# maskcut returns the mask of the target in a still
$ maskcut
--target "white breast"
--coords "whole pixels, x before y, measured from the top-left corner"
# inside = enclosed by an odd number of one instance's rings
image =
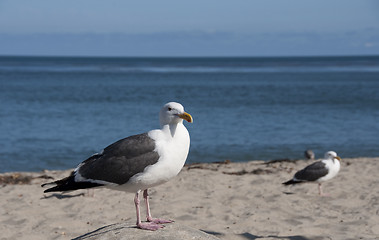
[[[335,159],[333,160],[329,159],[327,160],[323,160],[322,162],[326,164],[326,168],[328,168],[328,174],[318,180],[318,182],[321,182],[329,180],[335,177],[338,173],[340,169],[340,161]]]
[[[174,136],[172,136],[169,128],[164,128],[161,130],[153,130],[148,133],[151,138],[155,140],[156,144],[156,150],[160,156],[160,157],[157,163],[146,168],[143,172],[132,177],[122,188],[125,188],[125,191],[135,192],[139,190],[142,190],[156,186],[166,182],[178,174],[184,165],[189,151],[190,141],[189,133],[183,124],[178,124]]]

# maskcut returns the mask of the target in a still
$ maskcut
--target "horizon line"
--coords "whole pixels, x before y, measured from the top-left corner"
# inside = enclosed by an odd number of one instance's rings
[[[0,54],[0,58],[19,58],[23,57],[28,58],[26,57],[33,58],[158,58],[184,58],[182,59],[191,58],[204,58],[202,59],[211,58],[337,58],[344,57],[348,58],[371,57],[379,57],[379,54],[358,54],[354,55],[350,54],[330,55],[261,55],[253,56],[231,55],[209,56],[203,55],[193,56],[185,55],[179,56],[171,55],[153,56],[155,55],[149,56],[128,56],[106,55],[36,55],[32,54],[28,55],[28,54],[22,55],[24,54],[4,55]]]

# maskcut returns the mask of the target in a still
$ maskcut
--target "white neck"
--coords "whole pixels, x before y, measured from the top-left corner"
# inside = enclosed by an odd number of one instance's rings
[[[162,126],[161,129],[161,130],[165,132],[169,132],[171,136],[172,137],[174,138],[178,130],[182,128],[185,128],[183,124],[181,123],[173,123],[171,124],[167,124]]]

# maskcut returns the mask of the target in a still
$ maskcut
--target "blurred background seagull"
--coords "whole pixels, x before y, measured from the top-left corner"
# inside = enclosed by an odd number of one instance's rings
[[[313,160],[315,159],[315,155],[313,151],[310,149],[309,149],[305,151],[304,154],[305,158],[308,160]]]
[[[294,177],[288,181],[283,183],[284,185],[288,185],[301,183],[308,182],[314,182],[318,183],[319,195],[325,196],[322,190],[322,185],[321,187],[322,182],[329,180],[335,177],[338,173],[340,169],[340,162],[341,158],[337,156],[337,153],[333,151],[329,151],[325,153],[325,159],[313,163],[309,165],[303,169],[295,173]]]
[[[183,120],[193,123],[192,116],[185,112],[181,104],[174,102],[170,102],[163,106],[159,114],[161,129],[152,130],[148,132],[128,137],[120,140],[107,147],[101,152],[90,157],[79,165],[70,176],[60,180],[42,185],[56,185],[43,192],[70,191],[80,189],[99,187],[106,187],[117,190],[136,193],[134,199],[137,217],[137,227],[142,229],[151,230],[156,230],[163,227],[161,223],[169,223],[173,221],[169,220],[152,218],[149,207],[148,188],[153,187],[166,182],[177,175],[184,165],[189,151],[190,141],[190,137],[186,128],[183,124]],[[147,222],[142,222],[140,215],[140,203],[139,196],[142,191],[146,206]]]

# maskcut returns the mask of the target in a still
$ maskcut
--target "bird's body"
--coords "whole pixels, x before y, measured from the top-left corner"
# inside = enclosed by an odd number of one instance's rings
[[[315,182],[319,184],[319,195],[323,195],[322,189],[321,187],[321,183],[329,180],[335,177],[338,173],[340,169],[340,159],[335,152],[330,151],[325,154],[325,159],[313,163],[309,165],[303,169],[295,173],[294,177],[290,180],[282,184],[287,185],[309,182]]]
[[[189,151],[190,141],[189,133],[183,124],[183,119],[192,122],[192,118],[189,114],[184,112],[183,106],[177,103],[172,102],[165,105],[160,112],[161,129],[152,130],[146,133],[131,136],[120,140],[108,146],[101,152],[90,157],[79,165],[69,177],[53,182],[52,184],[57,185],[44,191],[46,192],[67,191],[87,188],[100,187],[105,187],[117,190],[136,193],[135,202],[137,210],[137,225],[141,228],[151,230],[155,230],[162,227],[156,223],[166,223],[171,221],[152,219],[148,203],[148,198],[147,189],[159,185],[168,181],[179,173],[184,165]],[[151,223],[142,223],[139,214],[139,193],[144,190],[144,196],[147,207],[147,220]]]
[[[147,133],[147,136],[155,142],[156,148],[149,154],[156,154],[157,161],[153,164],[146,163],[145,166],[144,171],[133,175],[126,183],[122,185],[112,186],[111,188],[118,190],[129,192],[135,192],[142,189],[145,189],[157,186],[166,182],[177,175],[183,167],[187,157],[189,148],[190,140],[188,132],[184,125],[182,124],[177,126],[176,133],[172,137],[168,127],[165,127],[161,130],[153,130]],[[176,151],[179,149],[186,149],[186,151]]]

